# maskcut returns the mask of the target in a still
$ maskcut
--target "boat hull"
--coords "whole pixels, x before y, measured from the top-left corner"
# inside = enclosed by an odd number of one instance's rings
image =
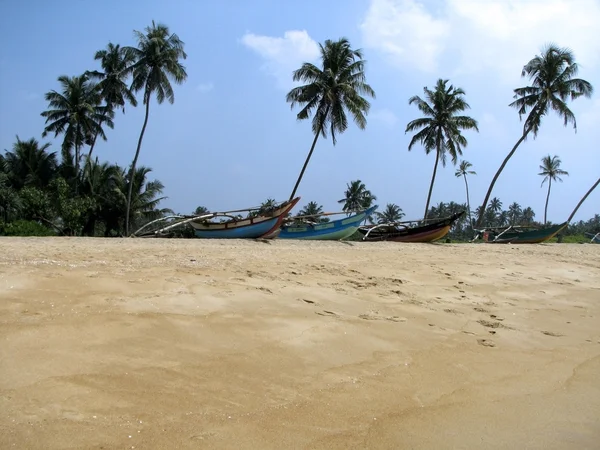
[[[484,242],[489,243],[532,244],[542,243],[551,239],[554,237],[569,224],[565,221],[564,223],[541,229],[520,232],[518,231],[508,231],[500,236],[500,233],[491,232],[487,232],[487,236],[484,236]]]
[[[285,216],[296,204],[300,198],[298,197],[291,201],[283,203],[282,205],[268,215],[262,215],[250,218],[240,219],[234,219],[223,222],[190,222],[191,226],[194,228],[195,236],[199,238],[210,239],[245,239],[272,238],[276,235],[275,231],[279,228]]]
[[[372,207],[360,213],[341,219],[324,223],[314,224],[282,226],[278,237],[281,239],[320,240],[341,240],[346,239],[353,235],[358,229],[360,225],[368,216],[372,214],[376,207]]]
[[[596,244],[600,244],[600,232],[599,234],[595,234],[589,233],[585,232],[586,237],[590,238],[591,242]]]
[[[434,223],[413,228],[408,228],[400,230],[372,232],[367,235],[369,228],[367,227],[360,228],[359,232],[366,236],[362,240],[369,241],[384,241],[410,243],[424,243],[433,242],[443,238],[447,235],[455,221],[466,213],[463,211]]]

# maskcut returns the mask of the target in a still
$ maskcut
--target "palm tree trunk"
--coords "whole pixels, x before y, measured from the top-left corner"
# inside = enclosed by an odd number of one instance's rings
[[[467,180],[466,173],[463,173],[464,180],[465,182],[466,190],[467,204],[469,221],[469,225],[472,229],[473,223],[472,225],[471,212],[470,206],[469,191],[468,184]]]
[[[567,222],[571,222],[571,221],[580,207],[586,199],[592,192],[600,183],[600,177],[595,183],[588,191],[580,201],[575,208],[567,220]]]
[[[301,180],[302,180],[305,170],[311,157],[322,129],[323,124],[321,124],[318,131],[315,135],[313,142],[308,155],[292,192],[290,196],[289,201],[291,201],[294,197]],[[329,108],[328,106],[323,117],[327,117],[328,112]]]
[[[439,160],[439,157],[440,153],[438,148],[436,151],[436,158],[430,186],[428,195],[425,209],[424,218],[423,220],[426,220],[427,218],[432,191],[434,184],[437,169]]]
[[[78,123],[76,131],[75,146],[75,176],[74,185],[75,195],[78,195],[78,187],[80,160],[79,162],[80,147],[79,136],[80,128]]]
[[[147,124],[149,115],[149,111],[150,95],[147,89],[144,95],[146,106],[145,113],[145,117],[143,125],[138,142],[136,151],[131,167],[129,179],[129,183],[126,209],[125,234],[127,236],[129,236],[129,225],[131,202],[132,193],[134,178],[135,171],[138,158],[140,151],[143,138]]]
[[[482,223],[484,215],[483,212],[484,212],[490,197],[491,193],[496,182],[499,176],[508,162],[522,142],[525,140],[531,128],[526,129],[521,137],[504,160],[500,167],[493,178],[488,190],[481,208],[482,213],[479,215],[476,226],[480,227]]]
[[[551,187],[551,183],[552,179],[550,176],[549,180],[549,184],[548,188],[547,197],[545,205],[544,220],[544,225],[546,225],[547,221],[547,212],[549,200],[550,193]]]

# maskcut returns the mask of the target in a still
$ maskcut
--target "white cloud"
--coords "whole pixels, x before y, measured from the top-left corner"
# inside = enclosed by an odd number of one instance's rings
[[[522,66],[532,57],[540,51],[541,46],[548,42],[571,48],[583,69],[590,69],[599,64],[600,40],[593,38],[600,23],[600,1],[591,0],[442,0],[439,10],[429,10],[416,0],[372,0],[361,26],[365,47],[378,50],[388,57],[393,64],[434,74],[443,65],[455,74],[462,73],[474,73],[491,68],[502,80],[513,82],[519,79]]]
[[[214,86],[212,82],[207,82],[209,83],[201,83],[196,86],[196,90],[201,93],[205,93],[213,90],[214,88]]]
[[[369,112],[368,118],[382,123],[389,127],[393,127],[398,121],[398,117],[390,110],[386,108],[385,108]]]
[[[318,45],[309,35],[306,30],[290,30],[285,32],[283,37],[275,37],[265,36],[248,33],[242,37],[241,42],[246,46],[258,54],[264,61],[262,69],[276,78],[280,88],[286,89],[293,86],[292,73],[305,62],[313,62],[319,57],[319,49]]]
[[[364,20],[360,27],[362,31],[366,47],[375,48],[383,52],[396,65],[415,65],[420,71],[431,72],[437,70],[439,56],[449,32],[448,24],[431,16],[421,4],[414,0],[371,0],[371,4]]]

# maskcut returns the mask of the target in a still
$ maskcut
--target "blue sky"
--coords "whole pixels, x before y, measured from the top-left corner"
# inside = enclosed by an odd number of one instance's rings
[[[408,99],[443,77],[465,90],[471,116],[479,121],[480,133],[466,132],[469,143],[463,154],[478,174],[470,179],[472,207],[478,206],[497,167],[518,138],[521,128],[517,113],[507,106],[512,100],[512,89],[528,83],[520,77],[521,68],[548,41],[572,48],[581,67],[580,74],[597,88],[592,99],[579,99],[570,105],[578,120],[577,134],[554,116],[546,118],[538,138],[525,141],[502,174],[492,195],[500,198],[506,208],[513,201],[533,208],[542,221],[545,196],[538,167],[543,155],[559,155],[570,176],[553,188],[548,220],[562,221],[600,174],[600,40],[593,38],[600,27],[600,1],[596,0],[365,0],[284,2],[272,0],[230,0],[226,2],[134,0],[93,2],[25,0],[0,2],[0,37],[5,44],[0,50],[0,150],[10,149],[16,137],[40,139],[45,120],[39,114],[47,107],[43,94],[58,87],[58,75],[76,75],[99,66],[92,56],[109,42],[135,46],[133,30],[142,30],[153,20],[164,23],[186,43],[188,82],[175,88],[175,104],[153,102],[139,163],[153,168],[151,175],[165,183],[166,206],[180,212],[190,212],[200,204],[214,211],[253,206],[270,197],[283,200],[289,196],[312,141],[310,122],[298,122],[284,95],[293,86],[290,73],[304,61],[317,61],[317,42],[346,36],[354,47],[364,49],[368,80],[377,93],[364,132],[352,125],[334,147],[330,141],[320,140],[299,189],[300,206],[313,199],[330,211],[340,211],[338,203],[349,181],[360,178],[376,196],[381,209],[390,201],[401,206],[410,220],[422,217],[434,159],[419,147],[407,151],[410,136],[403,133],[407,122],[419,116],[415,106],[408,106]],[[125,115],[117,113],[114,130],[107,130],[108,140],[97,145],[95,152],[99,158],[128,165],[133,157],[143,118],[143,108],[128,108]],[[455,177],[451,164],[439,171],[431,202],[465,201],[464,183]],[[600,191],[591,195],[574,219],[586,219],[600,211]],[[47,139],[58,152],[61,138]]]

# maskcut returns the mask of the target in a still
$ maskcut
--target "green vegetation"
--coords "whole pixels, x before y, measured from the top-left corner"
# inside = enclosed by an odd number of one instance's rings
[[[93,55],[100,67],[74,76],[58,75],[58,89],[44,94],[49,108],[40,114],[46,121],[40,137],[62,138],[59,151],[33,137],[22,141],[18,135],[12,149],[0,154],[0,235],[19,236],[122,236],[153,220],[173,214],[172,210],[159,208],[164,187],[160,181],[149,179],[150,168],[138,164],[143,138],[148,124],[151,101],[174,103],[173,84],[186,82],[187,73],[180,61],[187,58],[182,40],[165,25],[153,22],[143,32],[135,31],[136,47],[110,43]],[[576,128],[575,116],[567,105],[568,100],[592,96],[593,88],[589,82],[576,78],[578,67],[571,50],[549,45],[523,67],[522,76],[531,78],[531,85],[514,90],[516,100],[509,105],[516,108],[520,118],[526,115],[522,134],[494,176],[481,206],[471,212],[468,176],[477,175],[468,161],[462,159],[454,175],[465,183],[466,204],[452,202],[429,206],[439,162],[445,167],[448,156],[455,166],[467,143],[463,130],[479,131],[477,120],[461,114],[470,107],[464,99],[465,91],[439,78],[434,89],[424,88],[424,98],[411,96],[408,105],[415,104],[423,116],[408,122],[405,132],[413,133],[407,150],[419,142],[427,154],[434,151],[436,155],[423,220],[443,218],[464,210],[468,213],[455,223],[448,237],[453,240],[466,241],[472,240],[474,226],[502,227],[512,225],[541,226],[533,209],[514,202],[505,209],[499,198],[490,196],[498,177],[519,146],[531,134],[536,137],[544,117],[553,111]],[[363,51],[353,49],[346,37],[320,44],[320,65],[305,63],[293,73],[293,81],[306,83],[290,90],[285,98],[292,108],[302,106],[296,117],[301,121],[312,118],[313,142],[290,197],[294,198],[319,137],[330,133],[335,146],[338,135],[347,130],[350,115],[360,129],[365,129],[370,105],[366,97],[375,98],[375,92],[366,81]],[[97,139],[107,140],[105,129],[115,127],[116,111],[138,106],[137,93],[142,93],[145,116],[130,167],[100,161],[93,153]],[[349,182],[339,203],[346,214],[372,207],[377,198],[360,179]],[[562,169],[559,156],[543,157],[539,173],[548,183],[543,224],[549,225],[547,211],[552,185],[568,173]],[[600,217],[597,213],[592,219],[571,224],[557,239],[561,242],[588,242],[584,233],[600,232]],[[365,223],[388,223],[402,221],[405,213],[398,204],[388,203],[384,209],[366,218]],[[312,216],[315,221],[328,222],[319,203],[310,201],[296,215]],[[250,212],[250,216],[268,212],[278,203],[270,197],[257,209]],[[580,200],[569,218],[570,222],[583,202],[600,183],[599,178]],[[177,237],[193,237],[192,228],[187,226],[170,234]],[[200,205],[194,213],[199,216],[209,211]]]
[[[185,69],[179,62],[179,58],[185,58],[183,44],[174,33],[170,35],[167,27],[153,22],[144,35],[136,31],[138,47],[122,47],[109,42],[106,49],[95,52],[94,59],[100,61],[101,71],[89,70],[82,74],[73,76],[60,75],[57,80],[60,88],[44,94],[49,108],[40,114],[47,120],[40,137],[63,136],[59,155],[50,149],[50,143],[41,143],[34,137],[24,141],[17,137],[12,149],[0,156],[0,234],[36,236],[56,235],[83,236],[117,236],[128,235],[130,225],[139,226],[172,211],[159,208],[163,186],[160,181],[147,179],[152,169],[137,165],[142,139],[148,118],[150,97],[154,94],[159,104],[165,99],[173,104],[174,94],[168,78],[180,83],[186,79]],[[143,102],[146,107],[145,120],[132,164],[128,168],[91,158],[98,137],[106,141],[105,127],[113,128],[116,109],[125,110],[125,104],[138,105],[134,93],[140,90],[144,91]],[[131,87],[126,84],[131,76]]]

